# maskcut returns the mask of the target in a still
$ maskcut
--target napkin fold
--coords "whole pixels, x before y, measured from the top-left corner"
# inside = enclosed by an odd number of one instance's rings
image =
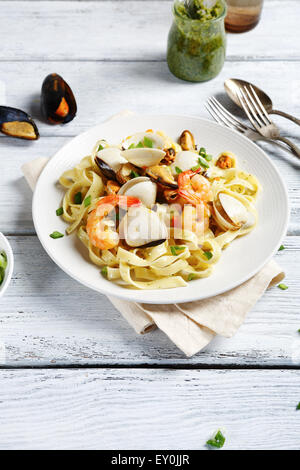
[[[147,304],[130,302],[114,297],[108,297],[111,302],[138,334],[148,333],[157,327],[164,332],[177,347],[189,357],[200,351],[209,344],[216,334],[226,337],[232,337],[244,321],[247,314],[263,294],[267,288],[271,287],[279,282],[286,276],[275,261],[271,260],[252,278],[239,286],[223,294],[207,299],[180,304]],[[41,157],[24,164],[21,169],[31,189],[33,190],[40,174],[49,158]],[[111,118],[134,114],[129,111],[124,111]]]

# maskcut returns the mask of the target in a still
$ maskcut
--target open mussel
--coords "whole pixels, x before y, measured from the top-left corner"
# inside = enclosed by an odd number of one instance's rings
[[[15,108],[4,106],[0,106],[0,131],[6,135],[22,139],[31,140],[37,140],[39,136],[38,128],[32,118],[25,112],[21,110]]]
[[[54,73],[47,76],[43,82],[41,94],[41,106],[42,112],[46,119],[52,124],[65,124],[73,120],[76,115],[77,109],[76,100],[70,87],[59,74]]]

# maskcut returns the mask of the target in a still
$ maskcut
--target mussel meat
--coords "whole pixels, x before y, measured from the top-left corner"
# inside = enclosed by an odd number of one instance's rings
[[[172,174],[170,167],[166,165],[154,165],[154,166],[147,168],[146,173],[151,179],[151,180],[164,186],[168,188],[177,189],[178,185],[175,180]]]
[[[29,140],[37,140],[39,137],[39,132],[37,127],[35,123],[31,117],[25,112],[21,110],[15,108],[4,106],[0,106],[0,131],[6,135],[18,138]]]
[[[41,94],[41,106],[42,112],[46,119],[52,124],[65,124],[73,120],[76,115],[77,109],[76,101],[73,93],[70,87],[59,74],[54,73],[48,75],[43,82]]]

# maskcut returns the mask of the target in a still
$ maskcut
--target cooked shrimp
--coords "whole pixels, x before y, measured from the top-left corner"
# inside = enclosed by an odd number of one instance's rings
[[[199,170],[197,171],[187,170],[187,171],[180,173],[178,177],[178,195],[187,201],[194,205],[200,204],[202,202],[209,202],[212,198],[212,194],[210,182],[203,176],[199,174]]]
[[[95,208],[88,216],[86,230],[92,245],[104,250],[104,249],[108,250],[113,248],[119,244],[119,236],[115,229],[113,220],[105,217],[117,206],[125,208],[141,205],[141,201],[136,197],[113,195],[106,196],[99,200]]]
[[[209,222],[210,212],[206,204],[201,201],[196,207],[189,205],[185,205],[182,211],[181,220],[182,228],[185,230],[189,230],[199,235],[203,234],[207,230],[209,226]]]

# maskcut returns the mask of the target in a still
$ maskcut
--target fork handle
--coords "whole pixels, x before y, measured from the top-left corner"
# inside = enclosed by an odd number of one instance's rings
[[[300,158],[300,148],[297,146],[291,141],[288,138],[279,136],[274,139],[277,140],[278,140],[283,142],[287,144],[290,148],[293,154]]]
[[[300,126],[300,119],[297,118],[289,114],[282,111],[276,110],[274,110],[274,109],[270,111],[269,114],[276,114],[286,118],[292,121]]]

